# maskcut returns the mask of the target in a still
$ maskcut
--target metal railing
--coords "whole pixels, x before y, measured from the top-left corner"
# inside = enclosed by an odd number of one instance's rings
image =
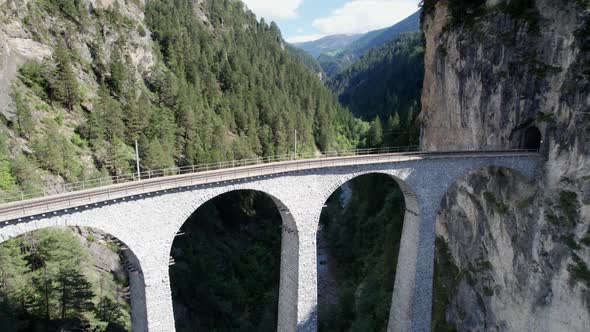
[[[115,184],[121,184],[135,181],[169,176],[202,172],[263,164],[297,160],[342,157],[394,153],[420,152],[419,146],[402,146],[400,147],[391,147],[363,149],[332,151],[328,151],[320,153],[294,153],[269,157],[261,157],[237,160],[177,167],[155,170],[149,170],[138,173],[133,173],[101,178],[93,178],[78,182],[60,184],[55,186],[25,191],[20,191],[16,193],[8,193],[0,194],[0,204],[20,201],[54,195],[102,187]]]

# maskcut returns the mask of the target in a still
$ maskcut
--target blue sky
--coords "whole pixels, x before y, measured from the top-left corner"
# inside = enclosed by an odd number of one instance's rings
[[[242,0],[259,18],[263,17],[268,21],[275,21],[281,29],[284,39],[290,42],[298,42],[314,40],[327,35],[362,33],[390,26],[417,11],[419,0]]]

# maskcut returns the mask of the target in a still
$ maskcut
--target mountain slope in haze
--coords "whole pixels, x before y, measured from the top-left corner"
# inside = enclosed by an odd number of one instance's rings
[[[297,43],[291,44],[296,47],[305,51],[315,58],[319,57],[322,54],[329,54],[340,51],[344,49],[352,43],[363,36],[362,34],[354,34],[350,35],[344,34],[340,34],[336,35],[332,35],[321,38],[317,40],[307,42]]]
[[[318,60],[324,71],[330,77],[332,77],[351,64],[358,59],[369,50],[375,48],[379,47],[403,33],[410,32],[415,32],[420,30],[420,10],[400,22],[388,28],[369,32],[363,35],[347,46],[346,48],[334,55],[324,53],[319,56]]]

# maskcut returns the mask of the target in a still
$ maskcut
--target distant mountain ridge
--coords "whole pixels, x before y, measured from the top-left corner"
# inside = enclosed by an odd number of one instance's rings
[[[339,34],[337,35],[332,35],[321,38],[313,41],[298,43],[293,43],[292,46],[301,49],[305,51],[315,58],[319,57],[322,54],[328,54],[336,52],[343,50],[352,43],[363,36],[363,34],[355,34],[351,35],[343,34]]]
[[[364,55],[369,50],[380,47],[404,33],[409,32],[415,32],[420,30],[420,10],[390,27],[365,33],[365,34],[353,36],[353,40],[346,44],[348,40],[344,40],[341,35],[328,36],[315,41],[304,43],[296,43],[292,45],[302,49],[317,58],[323,70],[328,77],[333,77],[345,68],[349,66]],[[340,49],[336,48],[337,40],[342,46]],[[323,46],[323,51],[319,51]]]

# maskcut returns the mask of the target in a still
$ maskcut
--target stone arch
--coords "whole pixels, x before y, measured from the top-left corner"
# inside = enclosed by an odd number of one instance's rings
[[[418,254],[422,211],[417,194],[410,184],[405,180],[408,175],[407,170],[399,170],[395,169],[386,171],[380,170],[371,170],[363,172],[353,173],[347,174],[341,177],[325,190],[321,196],[324,203],[339,188],[346,183],[361,176],[376,174],[386,175],[396,182],[403,194],[405,205],[405,211],[396,272],[389,315],[388,331],[409,330],[412,320],[412,304],[414,296],[414,290],[416,274],[416,258]],[[317,221],[319,227],[319,215]]]
[[[334,181],[332,185],[326,187],[324,191],[321,194],[322,203],[324,203],[341,187],[348,182],[356,178],[363,176],[375,174],[386,175],[396,182],[404,195],[404,199],[407,207],[407,204],[418,206],[417,200],[415,199],[416,195],[410,186],[403,178],[403,174],[402,174],[396,170],[388,171],[377,171],[371,170],[369,171],[345,174]],[[413,196],[415,202],[411,201]],[[316,222],[319,223],[319,218]]]
[[[14,238],[36,231],[53,228],[58,228],[77,227],[93,229],[108,235],[119,241],[124,248],[123,253],[126,262],[124,263],[128,273],[131,294],[130,298],[131,308],[132,332],[144,332],[148,331],[148,325],[144,276],[141,262],[131,247],[118,236],[99,227],[73,222],[67,222],[57,222],[44,224],[34,223],[25,224],[15,229],[18,229],[7,236],[0,236],[0,245]],[[0,227],[1,232],[3,227]]]
[[[177,221],[174,227],[175,231],[174,235],[178,233],[189,218],[195,212],[206,203],[216,198],[229,193],[241,191],[250,191],[260,193],[266,196],[272,200],[281,217],[281,241],[279,295],[279,304],[277,322],[277,330],[282,331],[291,331],[296,329],[297,325],[297,311],[299,279],[299,233],[297,224],[288,206],[275,194],[269,193],[269,191],[248,183],[241,183],[243,184],[212,186],[201,195],[197,195],[187,208],[183,218]],[[173,246],[174,237],[167,244],[167,253],[171,253]]]

